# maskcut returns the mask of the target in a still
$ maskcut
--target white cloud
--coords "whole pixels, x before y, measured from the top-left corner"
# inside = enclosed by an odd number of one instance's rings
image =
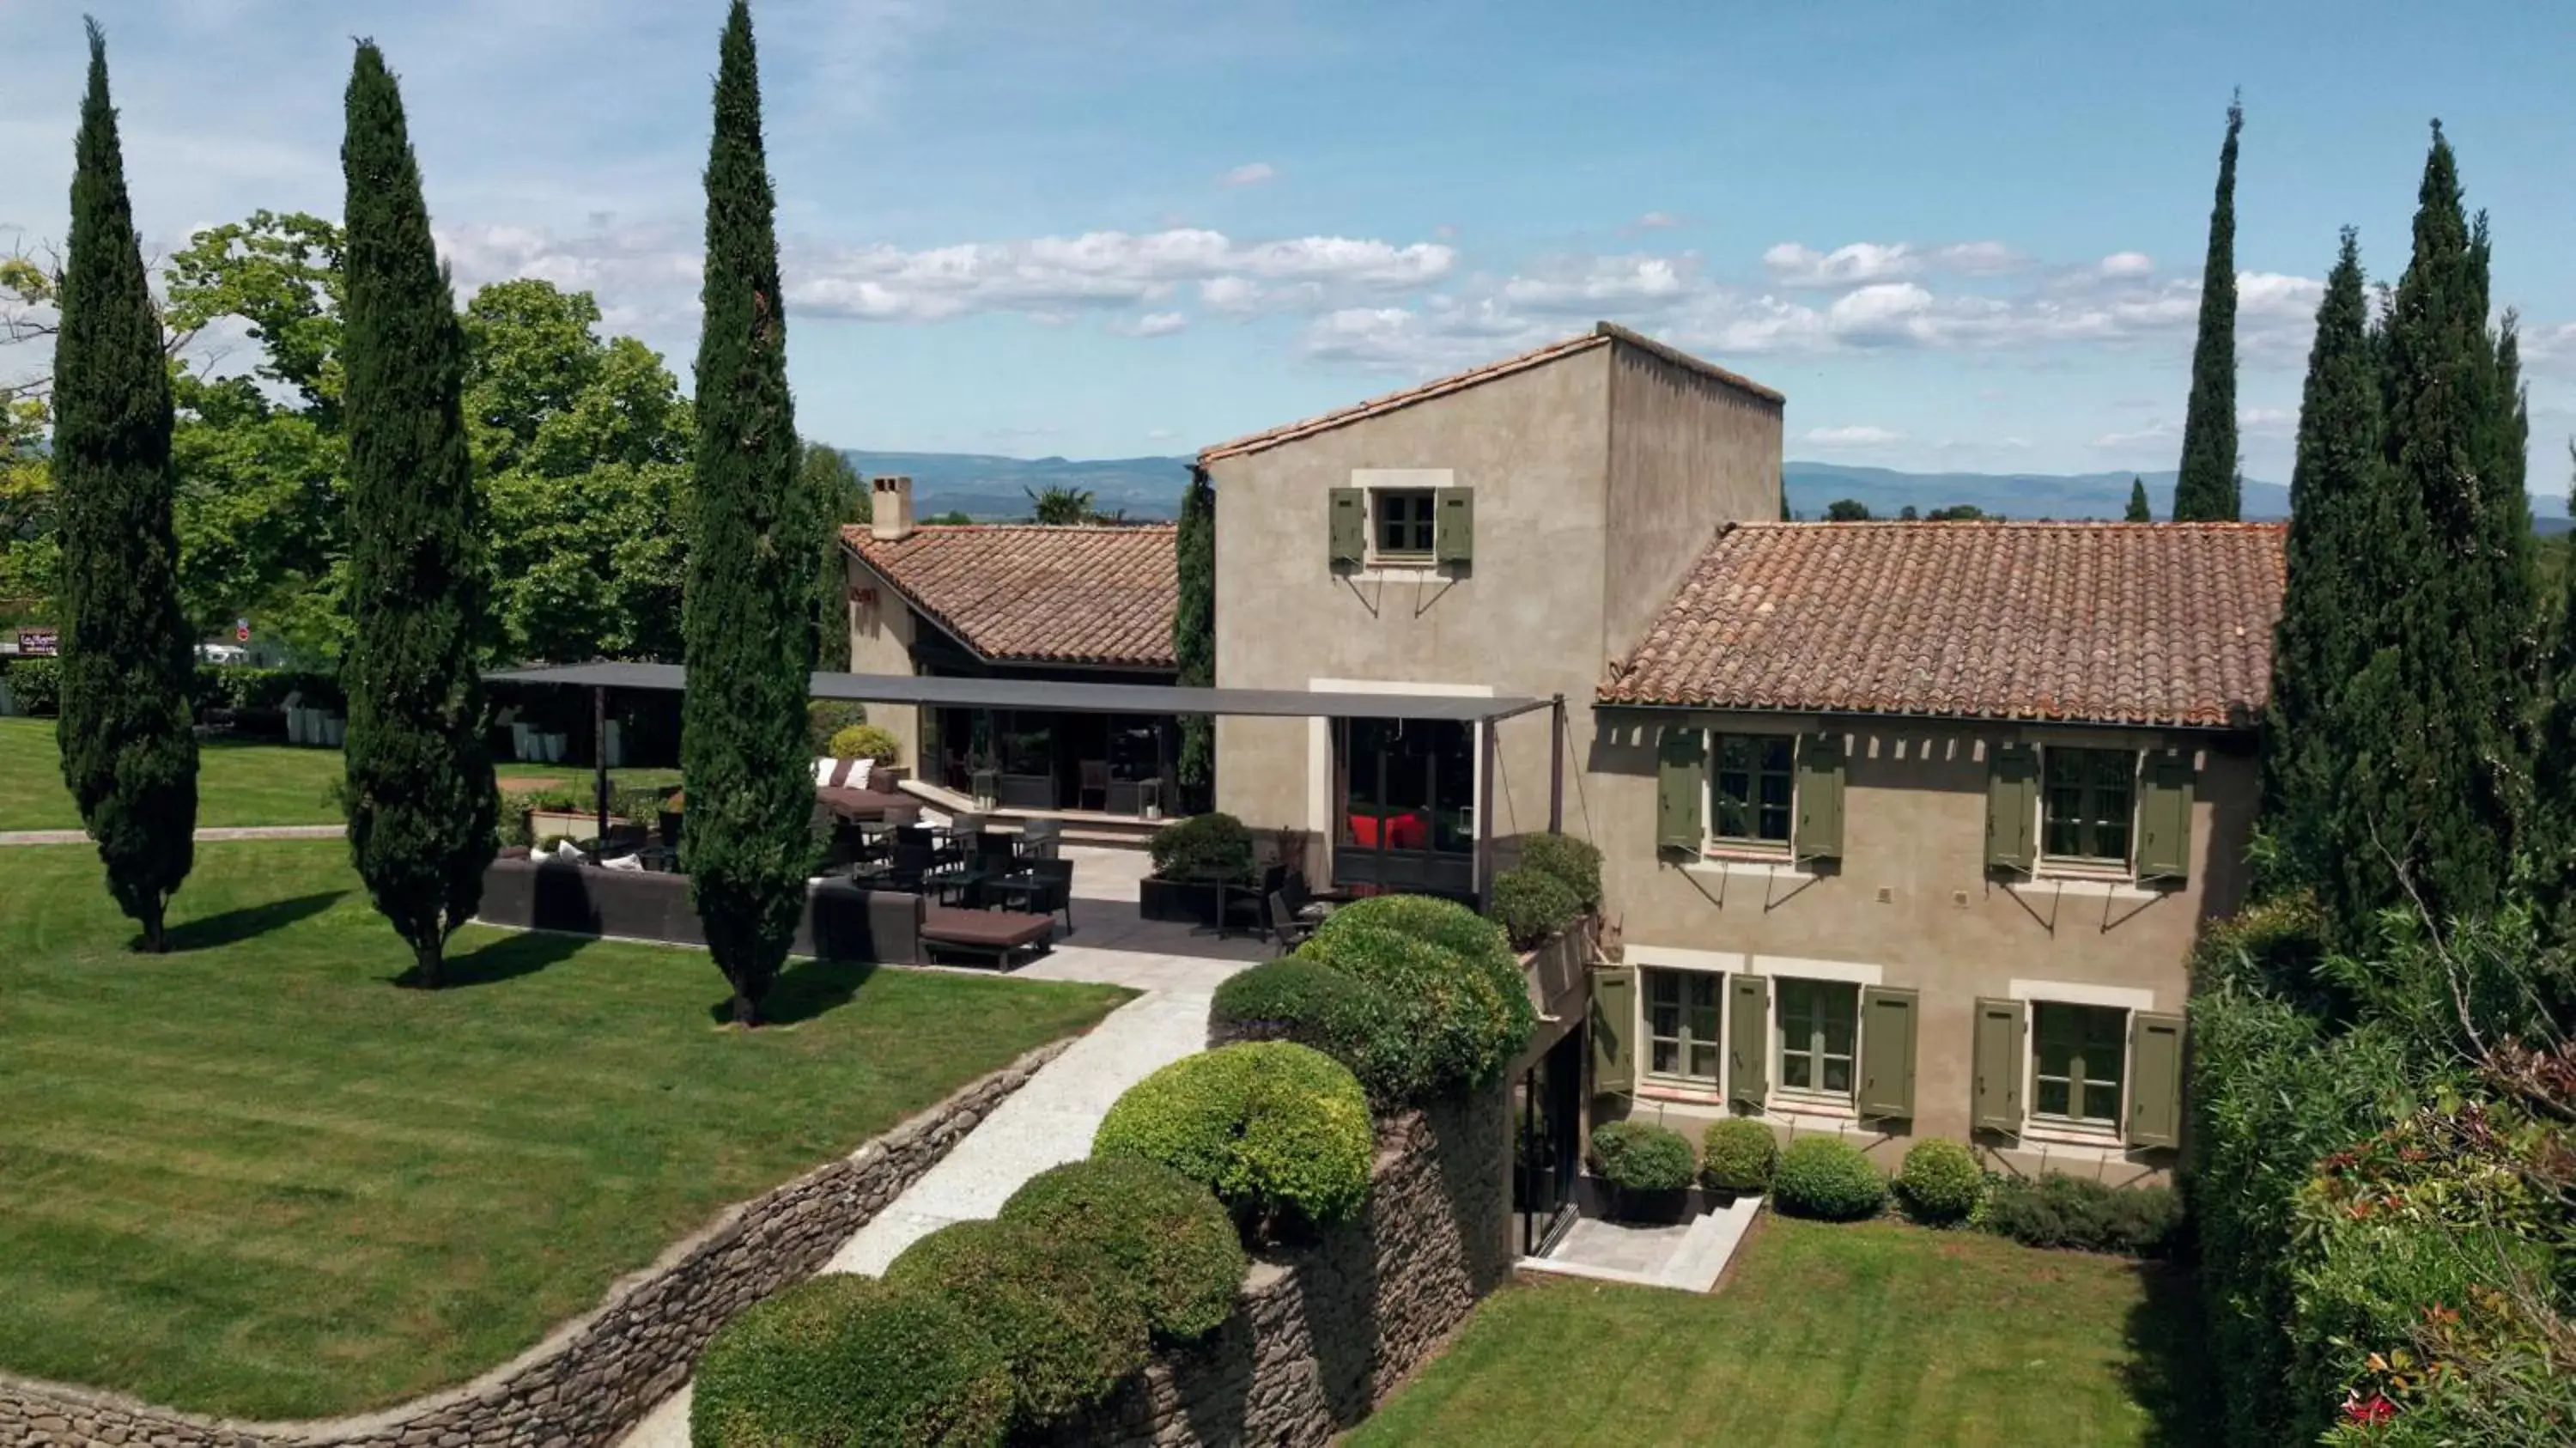
[[[1188,320],[1185,314],[1174,311],[1146,313],[1121,328],[1126,334],[1140,338],[1150,338],[1170,335],[1186,328]]]
[[[2547,366],[2576,363],[2576,321],[2533,328],[2522,333],[2520,339],[2520,355],[2526,363]]]
[[[1851,243],[1825,254],[1795,242],[1780,242],[1765,251],[1761,260],[1780,285],[1799,288],[1827,288],[1847,286],[1912,275],[1922,269],[1922,261],[1908,244]]]
[[[1220,174],[1217,178],[1217,184],[1224,187],[1235,188],[1257,185],[1274,180],[1278,172],[1267,162],[1252,162],[1236,166]]]
[[[1663,211],[1648,211],[1631,222],[1626,229],[1632,233],[1672,229],[1682,224],[1679,218]]]
[[[2263,437],[2283,437],[2291,435],[2295,431],[2298,415],[2295,409],[2243,407],[2238,410],[2238,425],[2241,432]]]
[[[2142,429],[2106,433],[2094,439],[2090,446],[2098,450],[2118,452],[2134,452],[2152,446],[2163,446],[2179,441],[2180,427],[2170,421],[2160,420]]]
[[[1947,245],[1936,250],[1933,255],[1934,264],[1941,270],[1968,275],[1997,275],[2022,270],[2030,265],[2030,259],[2018,251],[1998,241],[1986,240]]]
[[[1906,434],[1871,425],[1851,425],[1835,427],[1822,427],[1811,430],[1803,436],[1807,443],[1825,447],[1866,449],[1894,445],[1905,440]]]
[[[1539,276],[1515,276],[1501,285],[1498,295],[1504,303],[1539,311],[1573,312],[1589,315],[1607,306],[1633,305],[1679,298],[1690,288],[1689,274],[1697,269],[1691,257],[1630,256],[1593,258],[1590,262],[1543,267]]]
[[[2100,277],[2116,280],[2140,279],[2154,275],[2155,263],[2149,255],[2137,251],[2119,251],[2103,257],[2096,265],[2095,270]]]

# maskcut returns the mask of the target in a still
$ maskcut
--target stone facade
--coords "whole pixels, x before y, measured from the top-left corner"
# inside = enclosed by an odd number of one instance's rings
[[[581,1448],[612,1443],[684,1381],[709,1337],[746,1306],[820,1269],[843,1242],[937,1163],[970,1131],[1069,1043],[1058,1042],[1030,1052],[854,1152],[724,1214],[665,1253],[653,1266],[612,1286],[604,1302],[513,1361],[463,1386],[359,1418],[288,1424],[222,1421],[161,1409],[118,1395],[0,1376],[0,1448],[71,1448],[75,1445],[147,1445],[151,1448]]]
[[[1361,1420],[1418,1367],[1511,1271],[1508,1089],[1499,1084],[1467,1100],[1382,1121],[1371,1197],[1362,1218],[1313,1247],[1256,1263],[1248,1276],[1237,1315],[1207,1341],[1160,1354],[1137,1380],[1090,1419],[1066,1426],[1051,1442],[1121,1448],[1224,1448],[1228,1445],[1323,1445]]]

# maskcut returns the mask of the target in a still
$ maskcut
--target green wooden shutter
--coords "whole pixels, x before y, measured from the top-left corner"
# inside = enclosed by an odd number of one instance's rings
[[[1861,1048],[1861,1080],[1856,1105],[1862,1116],[1909,1118],[1914,1114],[1915,1045],[1918,998],[1914,990],[1866,986],[1862,993]]]
[[[1336,568],[1359,568],[1365,560],[1367,533],[1367,502],[1365,489],[1338,486],[1330,490],[1329,511],[1330,565]]]
[[[1435,560],[1440,565],[1471,565],[1473,553],[1473,488],[1448,487],[1435,490]]]
[[[2024,1005],[2018,1001],[1983,998],[1977,1000],[1974,1046],[1974,1088],[1972,1126],[1981,1130],[2018,1132],[2023,1125],[2024,1031]]]
[[[1729,1101],[1737,1107],[1758,1113],[1767,1103],[1767,1053],[1770,1025],[1770,981],[1765,977],[1747,974],[1732,975],[1727,1010]]]
[[[1797,749],[1797,813],[1793,850],[1798,859],[1838,859],[1842,856],[1845,759],[1842,734],[1823,733],[1804,736]]]
[[[1670,725],[1663,727],[1659,748],[1658,773],[1657,849],[1697,858],[1704,840],[1705,736],[1699,729]]]
[[[2029,873],[2035,864],[2039,783],[2037,751],[2027,744],[1998,742],[1990,747],[1987,834],[1987,867]]]
[[[2130,1046],[2130,1105],[2126,1138],[2130,1146],[2168,1148],[2178,1146],[2182,1113],[2184,1019],[2178,1015],[2138,1012],[2132,1014]]]
[[[1592,977],[1590,1024],[1595,1095],[1632,1094],[1635,1085],[1636,971],[1629,967],[1607,967],[1596,970]]]
[[[2192,754],[2187,750],[2150,753],[2143,768],[2138,817],[2137,873],[2141,879],[2175,881],[2187,880],[2190,867],[2190,825],[2194,796],[2195,775]]]

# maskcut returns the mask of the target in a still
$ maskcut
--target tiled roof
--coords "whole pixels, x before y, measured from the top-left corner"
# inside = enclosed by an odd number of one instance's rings
[[[1615,342],[1639,348],[1664,361],[1698,373],[1772,403],[1785,401],[1781,393],[1691,355],[1605,320],[1587,332],[1490,363],[1309,418],[1204,448],[1199,455],[1200,462],[1253,452],[1429,400]]]
[[[1169,524],[1127,526],[925,525],[900,542],[877,541],[864,523],[843,529],[845,543],[904,595],[908,603],[988,660],[1174,667],[1172,631],[1177,599],[1176,526]]]
[[[1597,695],[1601,703],[1837,713],[1877,713],[2173,726],[2251,726],[2268,698],[2272,636],[2284,584],[2282,524],[2180,523],[1891,522],[1735,525],[1720,533],[1631,657],[1614,662]]]

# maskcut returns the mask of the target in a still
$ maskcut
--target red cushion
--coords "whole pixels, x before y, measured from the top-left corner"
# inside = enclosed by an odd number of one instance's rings
[[[1387,821],[1388,849],[1421,850],[1427,848],[1427,825],[1419,814],[1407,813]]]
[[[1349,826],[1354,844],[1359,847],[1373,849],[1377,847],[1379,822],[1375,816],[1354,813],[1349,816]]]

